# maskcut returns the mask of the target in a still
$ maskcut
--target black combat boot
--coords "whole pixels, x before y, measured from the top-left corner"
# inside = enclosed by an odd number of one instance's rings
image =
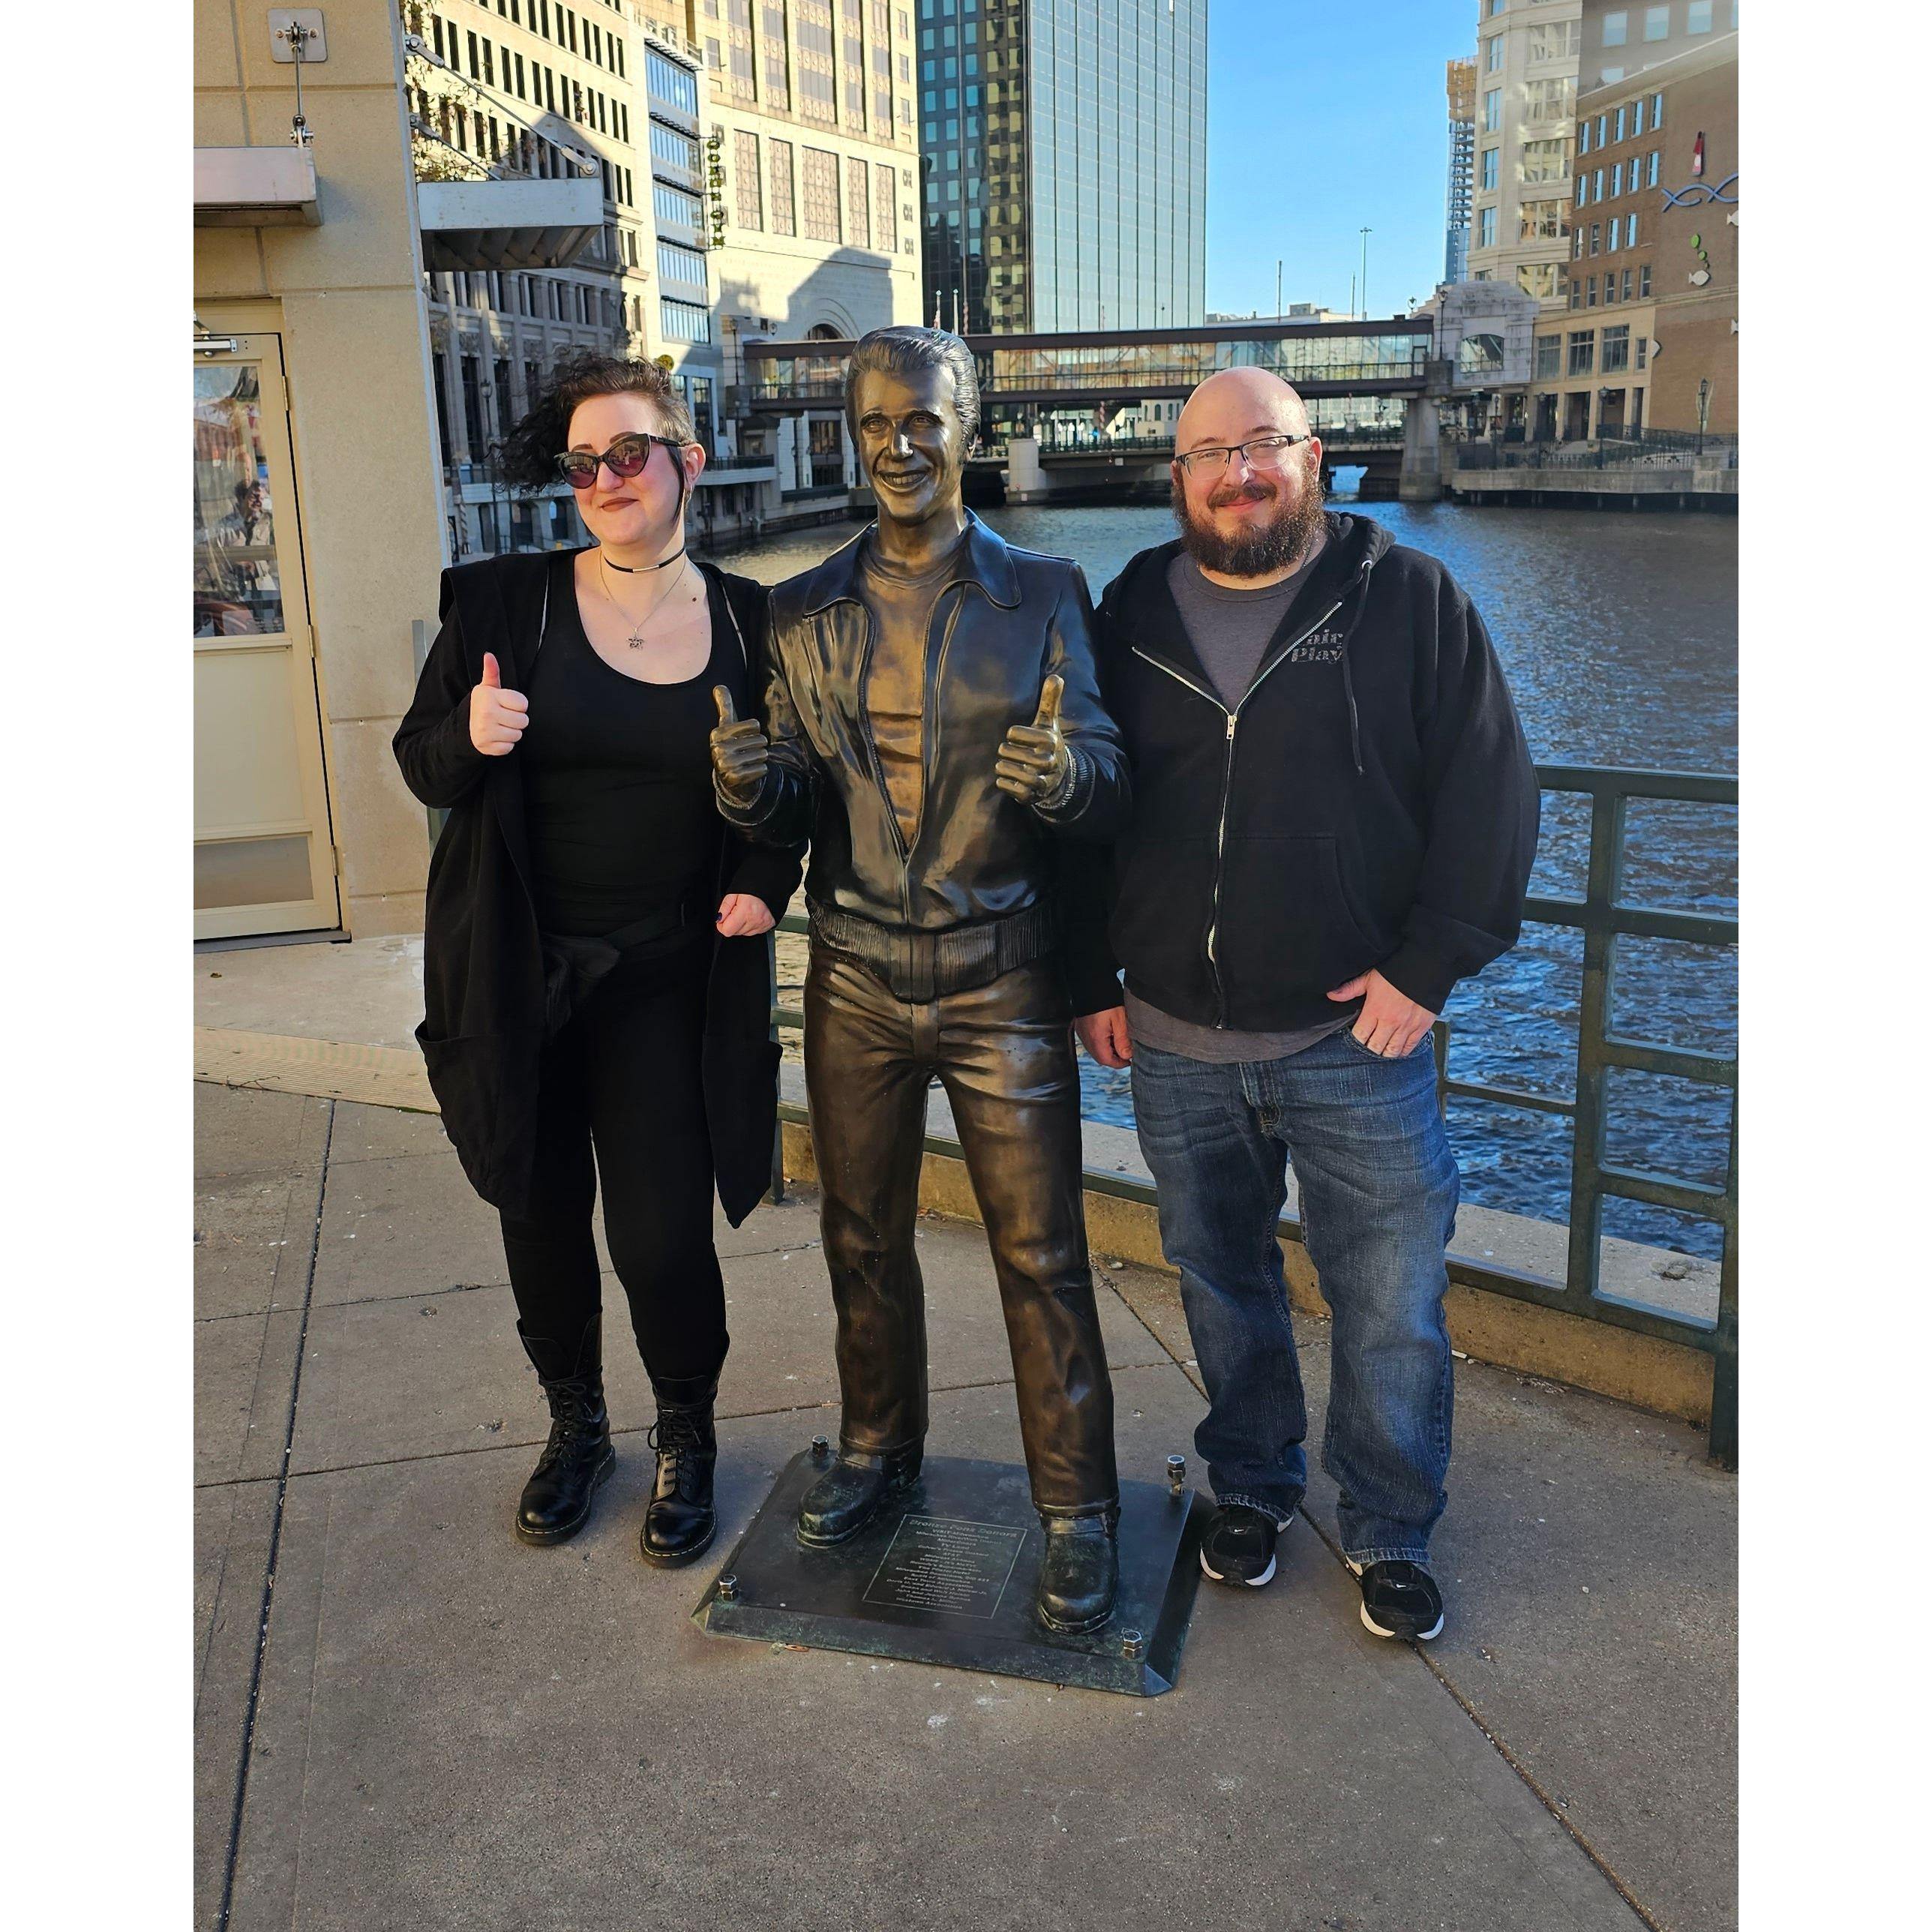
[[[548,1546],[573,1537],[589,1519],[594,1491],[611,1474],[615,1462],[601,1376],[601,1318],[593,1318],[574,1345],[531,1335],[518,1323],[519,1336],[537,1372],[551,1413],[552,1425],[548,1442],[521,1494],[514,1522],[517,1535],[527,1544]]]
[[[1036,1594],[1036,1614],[1045,1628],[1060,1634],[1080,1634],[1100,1628],[1112,1614],[1118,1581],[1117,1541],[1118,1505],[1102,1511],[1076,1514],[1042,1510],[1040,1513],[1046,1539]]]
[[[716,1531],[712,1486],[716,1452],[713,1405],[718,1383],[715,1376],[652,1380],[658,1415],[649,1437],[656,1453],[655,1486],[640,1532],[640,1552],[647,1562],[664,1567],[692,1562],[710,1545]]]
[[[910,1487],[917,1479],[922,1461],[922,1444],[881,1455],[842,1448],[830,1468],[810,1486],[802,1501],[797,1524],[797,1538],[804,1544],[821,1547],[842,1544],[858,1533],[891,1497]]]

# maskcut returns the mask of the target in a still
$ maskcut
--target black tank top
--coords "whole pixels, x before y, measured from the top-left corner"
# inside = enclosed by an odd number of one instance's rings
[[[710,692],[720,682],[731,689],[740,715],[747,715],[748,694],[741,652],[718,591],[707,578],[712,645],[707,664],[691,678],[672,684],[649,683],[625,676],[598,657],[584,632],[574,592],[574,552],[560,553],[552,564],[546,629],[529,688],[530,722],[519,746],[538,920],[544,932],[574,937],[603,936],[687,902],[699,908],[693,932],[708,934],[724,830],[713,796],[708,738],[717,716]]]

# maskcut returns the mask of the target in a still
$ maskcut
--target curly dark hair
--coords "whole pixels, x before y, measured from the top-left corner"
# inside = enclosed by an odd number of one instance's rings
[[[506,481],[524,494],[536,494],[559,481],[556,459],[568,446],[568,426],[576,409],[586,401],[604,395],[634,393],[646,396],[655,404],[666,435],[687,442],[697,440],[688,408],[672,386],[670,376],[658,364],[584,349],[567,351],[557,358],[548,382],[535,404],[494,452]]]

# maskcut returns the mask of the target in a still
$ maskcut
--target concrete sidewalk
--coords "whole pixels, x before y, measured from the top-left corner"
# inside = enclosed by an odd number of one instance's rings
[[[688,1612],[785,1457],[836,1424],[829,1299],[809,1202],[765,1208],[722,1239],[734,1346],[721,1402],[720,1543],[695,1569],[658,1572],[637,1557],[651,1410],[614,1280],[607,1285],[609,1377],[620,1464],[586,1534],[549,1551],[516,1543],[509,1514],[545,1421],[518,1343],[494,1215],[470,1194],[433,1116],[203,1084],[196,1097],[196,1925],[307,1932],[777,1925],[806,1931],[1010,1926],[1486,1932],[1735,1925],[1735,1480],[1710,1469],[1694,1430],[1494,1368],[1460,1364],[1456,1456],[1436,1552],[1450,1604],[1444,1637],[1423,1652],[1370,1638],[1333,1547],[1333,1492],[1320,1477],[1270,1589],[1240,1594],[1204,1584],[1178,1689],[1153,1702],[704,1637]],[[937,1450],[1018,1460],[1010,1364],[980,1230],[923,1221]],[[1152,1270],[1100,1268],[1124,1472],[1158,1480],[1203,1408],[1173,1282]],[[1324,1324],[1300,1324],[1317,1429],[1327,1384]]]

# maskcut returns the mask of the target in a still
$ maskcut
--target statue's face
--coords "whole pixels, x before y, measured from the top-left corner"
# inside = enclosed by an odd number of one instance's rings
[[[861,462],[874,490],[881,518],[909,526],[920,524],[959,500],[967,438],[953,398],[953,376],[949,368],[921,368],[902,374],[868,369],[860,374],[854,398]]]

